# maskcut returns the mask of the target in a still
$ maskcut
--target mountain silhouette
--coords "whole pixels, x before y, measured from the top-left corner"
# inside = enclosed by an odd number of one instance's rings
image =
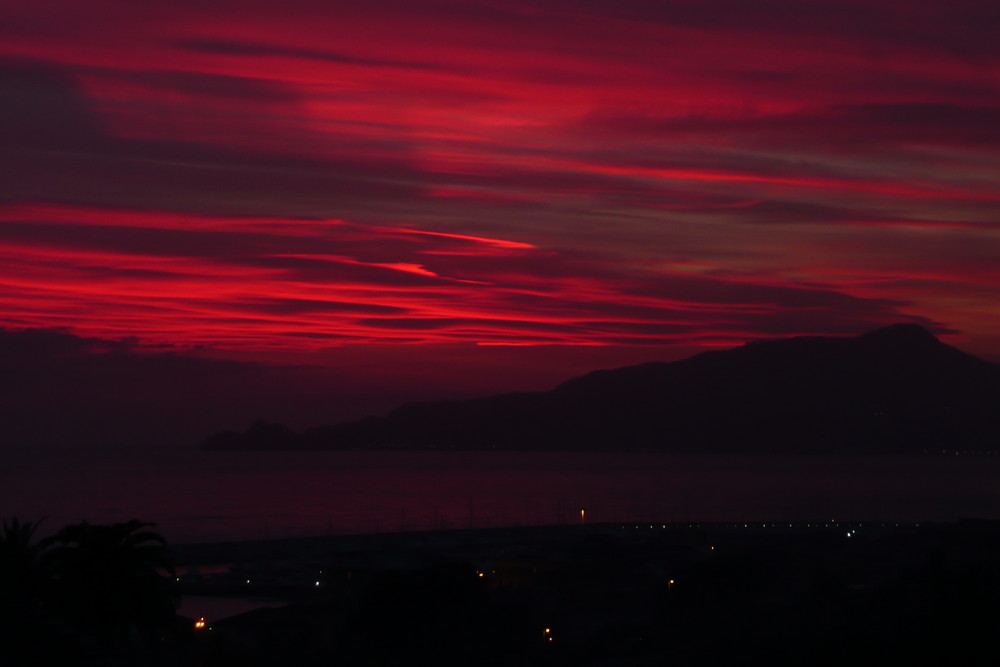
[[[580,450],[764,453],[906,453],[997,449],[1000,444],[1000,367],[942,343],[919,324],[897,324],[853,338],[801,337],[751,342],[737,348],[707,352],[676,362],[655,362],[586,374],[568,381],[547,392],[513,393],[472,400],[413,403],[401,406],[387,415],[310,429],[292,439],[285,429],[273,448],[337,449],[342,448]],[[210,437],[201,445],[208,449],[266,448],[259,426],[246,436],[229,432]]]

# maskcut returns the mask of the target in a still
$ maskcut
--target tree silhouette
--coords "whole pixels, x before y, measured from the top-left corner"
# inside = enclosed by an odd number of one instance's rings
[[[51,590],[53,573],[44,542],[35,542],[34,537],[41,521],[23,523],[14,517],[4,522],[0,534],[0,664],[12,667],[42,667],[55,664],[79,663],[79,646],[63,625],[53,620],[45,603]]]
[[[104,642],[114,642],[146,631],[169,628],[173,623],[178,600],[172,585],[174,572],[165,540],[159,533],[144,529],[156,525],[133,520],[109,525],[93,525],[86,522],[67,526],[42,543],[52,548],[48,555],[52,562],[54,575],[52,601],[55,612],[83,630],[92,632]]]
[[[0,534],[0,602],[5,616],[26,613],[30,609],[40,604],[46,577],[45,567],[40,557],[43,548],[33,542],[33,537],[41,521],[21,523],[17,517],[13,517],[8,521],[4,520]]]

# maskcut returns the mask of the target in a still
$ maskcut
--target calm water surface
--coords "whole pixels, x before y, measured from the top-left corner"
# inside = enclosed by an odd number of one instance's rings
[[[157,523],[160,531],[173,543],[435,528],[579,522],[584,508],[584,521],[678,521],[868,519],[901,521],[946,520],[967,517],[1000,518],[1000,457],[770,457],[587,453],[430,452],[210,452],[135,448],[122,450],[6,451],[7,464],[0,471],[0,517],[17,516],[26,520],[46,517],[46,532],[83,519],[96,523],[136,518]]]

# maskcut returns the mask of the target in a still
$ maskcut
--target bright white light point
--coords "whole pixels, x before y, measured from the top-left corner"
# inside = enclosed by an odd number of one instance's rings
[[[316,587],[320,586],[320,581],[316,581],[315,584]]]

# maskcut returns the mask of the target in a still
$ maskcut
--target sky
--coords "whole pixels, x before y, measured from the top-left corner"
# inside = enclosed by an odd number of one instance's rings
[[[920,322],[948,343],[1000,362],[1000,5],[988,0],[761,0],[335,1],[185,0],[0,0],[0,359],[11,434],[26,442],[112,439],[156,425],[167,440],[261,416],[303,426],[385,410],[400,401],[547,388],[588,370],[684,356],[757,338],[859,334],[893,322]]]

